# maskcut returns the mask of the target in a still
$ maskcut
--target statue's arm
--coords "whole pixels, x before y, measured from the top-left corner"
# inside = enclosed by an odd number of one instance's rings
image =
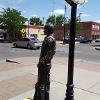
[[[46,63],[50,61],[51,61],[51,60],[53,57],[55,53],[55,49],[56,51],[55,47],[56,49],[54,41],[51,39],[50,39],[45,42],[47,42],[46,47],[47,45],[47,53],[44,57],[40,58],[40,61],[38,62],[42,63]]]

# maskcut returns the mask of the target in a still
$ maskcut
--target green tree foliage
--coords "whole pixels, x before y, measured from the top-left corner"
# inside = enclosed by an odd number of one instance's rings
[[[21,35],[20,31],[22,28],[24,23],[25,23],[26,20],[27,19],[22,16],[20,11],[18,11],[15,9],[8,8],[6,9],[3,8],[3,11],[0,12],[0,26],[1,26],[7,30],[7,36],[5,36],[9,38],[7,39],[11,42],[20,37],[21,37]]]
[[[58,15],[56,18],[56,25],[62,25],[60,26],[64,25],[65,22],[66,24],[66,20],[63,15]]]
[[[50,15],[46,22],[46,24],[50,24],[48,23],[55,25],[59,25],[60,26],[64,25],[64,21],[66,24],[66,21],[67,23],[66,18],[65,19],[63,15],[60,15],[56,16],[52,15],[51,17]]]
[[[36,17],[32,17],[31,19],[30,17],[30,24],[33,25],[43,25],[43,23],[41,19]]]
[[[82,26],[80,17],[78,16],[76,19],[76,35],[81,35],[83,28]],[[67,26],[65,26],[69,28],[70,24],[70,18],[67,22]]]
[[[56,17],[57,16],[52,15],[51,17],[50,15],[46,21],[46,24],[50,24],[55,25]]]
[[[81,35],[83,28],[82,27],[81,20],[78,16],[76,19],[76,33],[77,35]]]

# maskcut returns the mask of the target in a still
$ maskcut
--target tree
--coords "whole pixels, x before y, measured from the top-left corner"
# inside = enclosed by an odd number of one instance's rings
[[[65,19],[63,15],[57,15],[59,16],[52,15],[51,17],[50,15],[46,22],[46,24],[50,24],[48,23],[55,25],[60,25],[60,26],[64,25],[64,20],[66,24],[66,21],[67,23],[66,18]]]
[[[43,23],[41,19],[36,17],[32,17],[31,19],[30,17],[30,24],[33,25],[43,25]]]
[[[65,24],[66,22],[66,18],[62,15],[58,15],[56,18],[56,25],[61,25],[61,26]]]
[[[55,22],[56,16],[52,15],[51,17],[50,15],[46,21],[46,24],[51,24],[55,25]]]
[[[81,35],[83,29],[82,26],[80,17],[78,16],[76,19],[76,35]],[[69,20],[68,18],[66,27],[69,27],[67,29],[69,28],[70,24],[70,18]],[[68,31],[69,30],[67,30],[67,31]]]
[[[3,7],[3,11],[0,12],[0,26],[3,26],[7,31],[7,36],[6,36],[9,42],[11,42],[20,37],[21,37],[21,33],[20,30],[22,29],[24,22],[25,24],[26,19],[26,17],[25,19],[22,15],[21,17],[21,12],[16,10],[17,9],[13,9],[9,8],[5,9]]]
[[[76,35],[81,35],[83,29],[82,26],[80,17],[77,17],[76,20]]]

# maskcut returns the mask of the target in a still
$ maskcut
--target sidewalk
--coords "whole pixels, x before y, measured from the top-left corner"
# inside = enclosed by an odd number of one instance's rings
[[[25,57],[21,58],[12,59],[10,60],[16,61],[21,64],[19,64],[7,62],[4,61],[6,60],[0,61],[0,100],[22,100],[27,97],[33,97],[34,91],[34,87],[37,80],[37,68],[36,66],[38,61],[38,57]],[[75,100],[100,100],[100,68],[100,64],[97,64],[80,60],[76,59],[75,60],[74,80],[74,86],[75,86],[74,90]],[[66,87],[67,79],[67,68],[68,62],[67,64],[67,59],[60,57],[54,57],[53,61],[52,59],[51,79],[50,99],[51,100],[64,100],[65,96]]]

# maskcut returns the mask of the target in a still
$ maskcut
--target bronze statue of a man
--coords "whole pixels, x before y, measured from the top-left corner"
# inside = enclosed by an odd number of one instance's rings
[[[50,84],[50,74],[51,64],[51,60],[53,57],[55,53],[56,47],[56,42],[53,36],[53,27],[49,25],[45,25],[44,28],[44,33],[46,36],[44,39],[43,43],[42,44],[40,56],[38,66],[37,64],[38,70],[38,78],[37,82],[35,86],[35,90],[34,99],[32,100],[49,100],[49,96]]]

